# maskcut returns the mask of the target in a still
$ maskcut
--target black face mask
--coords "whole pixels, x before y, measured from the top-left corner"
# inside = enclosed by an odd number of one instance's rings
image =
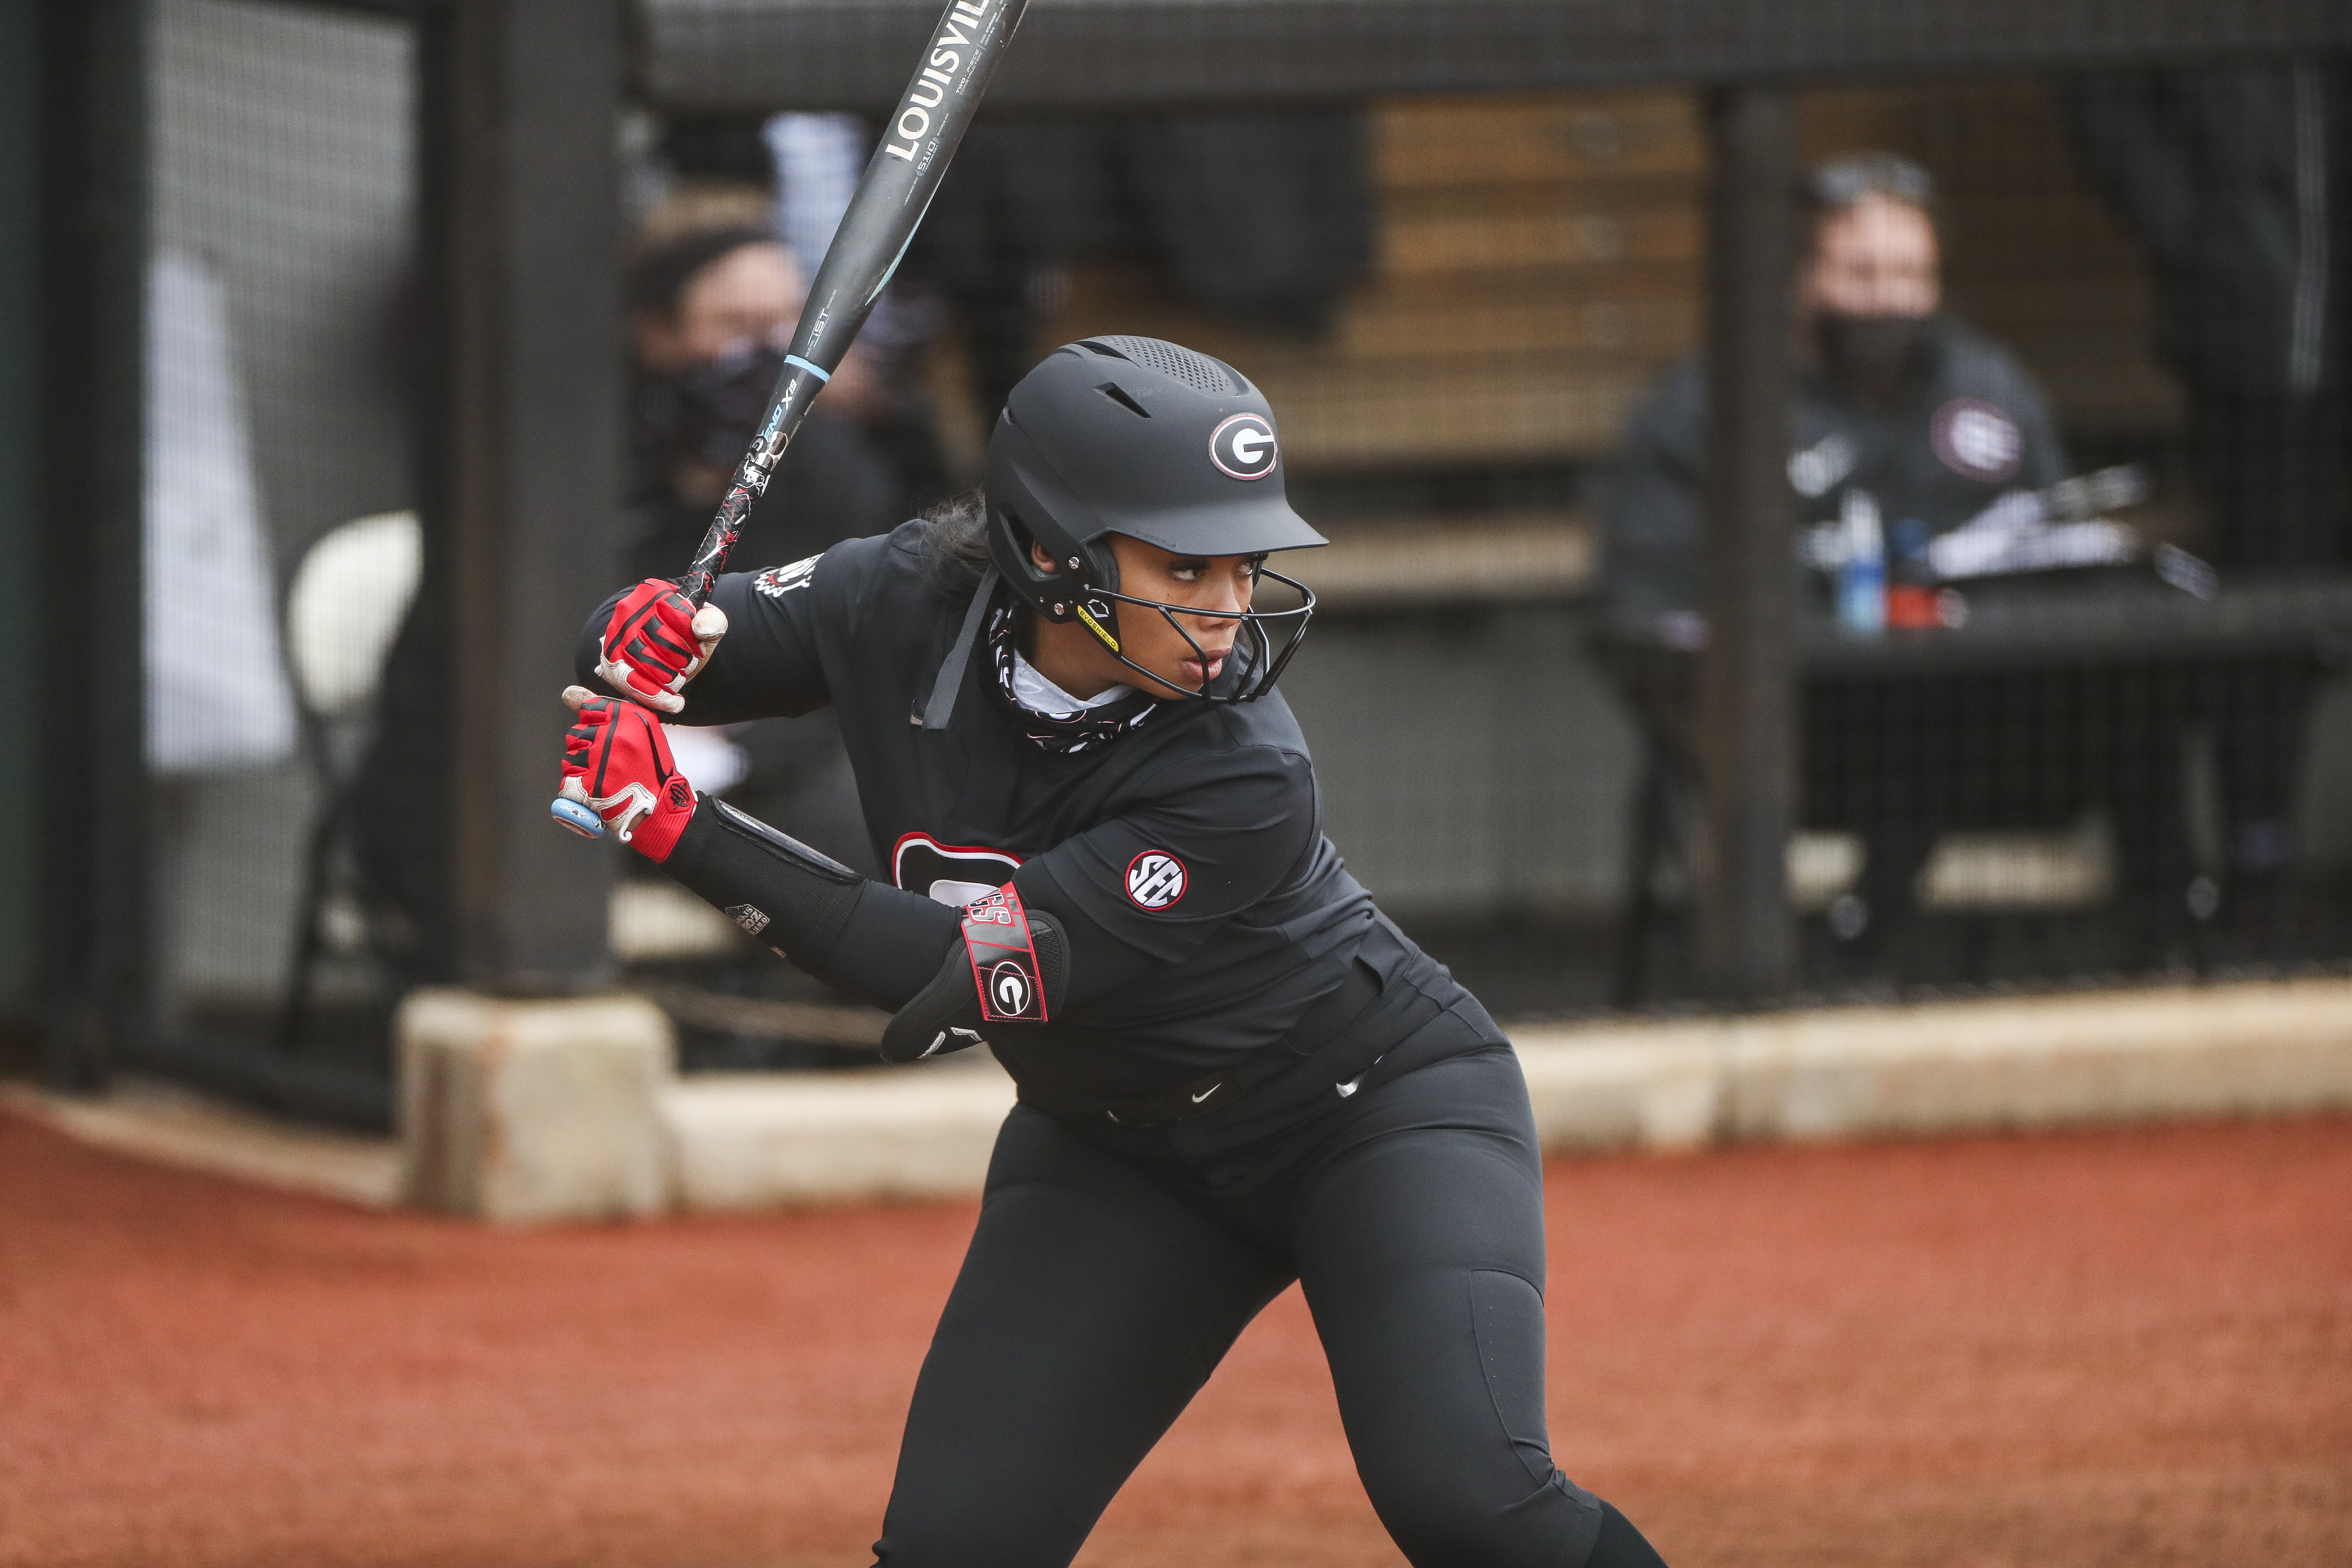
[[[764,415],[767,400],[783,367],[782,351],[763,345],[667,377],[648,379],[640,384],[636,404],[639,440],[650,448],[665,472],[677,458],[690,458],[721,471],[731,472],[743,456]]]
[[[1818,318],[1814,331],[1822,368],[1834,381],[1870,402],[1887,403],[1898,398],[1916,364],[1927,318],[1918,316],[1860,316],[1823,311]]]

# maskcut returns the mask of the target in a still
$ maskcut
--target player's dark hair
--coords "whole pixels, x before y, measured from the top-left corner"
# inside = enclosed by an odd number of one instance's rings
[[[918,515],[923,525],[921,563],[925,580],[934,591],[950,598],[969,597],[989,564],[988,521],[984,489],[976,486],[931,504]]]
[[[729,224],[689,229],[647,248],[630,262],[625,282],[625,302],[629,312],[674,316],[692,278],[715,262],[745,246],[779,243],[773,234],[749,224]]]

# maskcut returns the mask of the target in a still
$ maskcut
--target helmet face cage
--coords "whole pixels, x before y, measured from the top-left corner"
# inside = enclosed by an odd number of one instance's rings
[[[1208,656],[1180,617],[1238,621],[1241,627],[1234,645],[1237,653],[1246,647],[1255,672],[1240,679],[1233,691],[1223,695],[1209,690],[1213,679],[1205,676],[1200,688],[1189,689],[1139,664],[1123,651],[1113,631],[1097,626],[1090,628],[1120,663],[1149,678],[1155,685],[1214,703],[1237,704],[1254,701],[1271,691],[1303,640],[1318,602],[1311,589],[1297,580],[1264,567],[1262,557],[1253,571],[1254,581],[1271,578],[1299,595],[1298,605],[1278,611],[1212,611],[1105,590],[1088,590],[1089,595],[1154,611],[1181,637],[1206,671]],[[1273,624],[1284,636],[1278,652],[1267,629]]]
[[[1253,701],[1271,691],[1303,639],[1316,605],[1316,595],[1303,583],[1264,567],[1262,554],[1253,568],[1254,580],[1273,579],[1299,596],[1297,606],[1278,610],[1215,611],[1134,595],[1120,591],[1116,556],[1106,539],[1080,542],[1067,538],[1045,517],[1034,530],[991,496],[988,500],[990,551],[1001,574],[1036,615],[1056,624],[1083,623],[1116,660],[1160,687],[1211,702],[1233,704]],[[1206,652],[1179,617],[1239,621],[1235,649],[1244,649],[1254,672],[1225,695],[1211,691],[1209,679],[1192,689],[1137,662],[1124,649],[1118,612],[1120,604],[1156,613],[1176,632],[1206,669]],[[1033,541],[1055,560],[1051,571],[1038,569],[1027,548]],[[1283,634],[1278,651],[1268,626]]]

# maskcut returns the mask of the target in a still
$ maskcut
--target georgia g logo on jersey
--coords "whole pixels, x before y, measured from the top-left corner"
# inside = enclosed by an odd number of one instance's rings
[[[1979,398],[1958,397],[1948,401],[1937,409],[1931,418],[1931,444],[1936,454],[1946,466],[1965,478],[1989,484],[2004,483],[2020,470],[2022,454],[2022,433],[2014,420],[2000,407]]]
[[[1233,478],[1246,480],[1261,479],[1274,471],[1279,455],[1275,428],[1265,417],[1250,412],[1229,416],[1215,428],[1210,441],[1210,456],[1219,470]]]
[[[1139,907],[1150,911],[1171,907],[1182,897],[1188,881],[1184,866],[1174,857],[1160,850],[1147,850],[1133,857],[1124,875],[1127,896]]]

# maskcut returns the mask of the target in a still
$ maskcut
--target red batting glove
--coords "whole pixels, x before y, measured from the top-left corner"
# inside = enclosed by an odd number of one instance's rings
[[[681,689],[703,668],[729,627],[724,612],[710,604],[697,611],[674,583],[657,579],[641,581],[617,604],[601,640],[597,674],[616,690],[664,712],[676,713],[685,708]]]
[[[615,831],[620,840],[656,863],[667,861],[696,808],[696,794],[674,762],[660,723],[640,708],[572,685],[562,696],[579,717],[566,733],[561,795],[586,805]]]

